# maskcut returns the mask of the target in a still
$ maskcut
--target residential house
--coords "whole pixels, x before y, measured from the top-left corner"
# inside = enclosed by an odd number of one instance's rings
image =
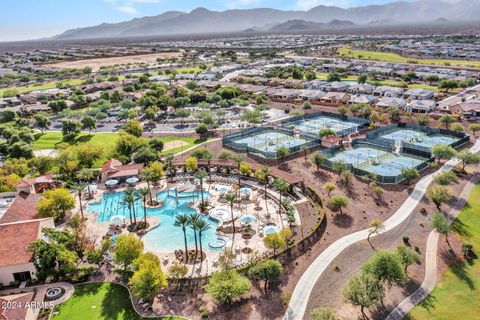
[[[376,103],[377,99],[378,98],[372,95],[362,94],[360,95],[352,95],[349,101],[348,100],[348,104],[352,105],[355,104],[367,104],[372,105]]]
[[[409,112],[418,113],[429,113],[435,110],[436,106],[436,101],[432,100],[411,100],[405,107],[405,111]]]
[[[425,100],[432,99],[434,96],[434,91],[429,90],[421,88],[413,88],[415,89],[410,89],[405,92],[404,94],[404,98],[414,100]]]
[[[342,92],[329,92],[324,95],[324,96],[320,98],[321,103],[327,105],[333,106],[337,106],[347,104],[350,100],[350,95],[346,93]]]
[[[406,105],[406,101],[402,98],[390,97],[381,97],[377,103],[376,102],[376,107],[387,109],[390,108],[404,109]]]
[[[374,93],[375,87],[369,84],[359,84],[351,86],[350,86],[347,91],[348,93],[355,94],[366,94],[370,95]]]
[[[405,91],[403,88],[390,86],[379,86],[377,87],[376,87],[373,93],[374,96],[393,97],[402,97]]]
[[[462,118],[466,120],[475,120],[480,119],[480,99],[478,100],[472,100],[458,104],[450,108],[451,111],[455,113],[461,114]]]

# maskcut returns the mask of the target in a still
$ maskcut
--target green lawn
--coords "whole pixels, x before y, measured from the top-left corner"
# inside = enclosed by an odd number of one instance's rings
[[[478,319],[480,312],[480,306],[478,302],[480,301],[480,262],[476,258],[473,263],[458,263],[450,267],[443,275],[431,295],[418,306],[414,308],[410,314],[410,319],[423,320],[423,319],[448,320]],[[472,244],[477,255],[480,255],[480,184],[477,184],[470,195],[467,204],[453,224],[453,228],[458,236],[465,242]]]
[[[116,136],[117,138],[117,133],[98,133],[89,135],[88,133],[81,133],[72,141],[68,143],[72,145],[89,142],[101,146],[106,149],[112,147],[115,142]],[[34,150],[51,149],[55,149],[59,143],[63,142],[63,136],[61,132],[49,132],[42,134],[37,134],[37,139],[34,143]]]
[[[127,289],[117,284],[107,283],[94,283],[75,286],[75,290],[73,296],[60,306],[58,315],[53,315],[52,319],[59,320],[136,320],[148,319],[138,315],[133,308],[130,299]],[[185,318],[171,317],[163,317],[159,318],[147,318],[149,319],[180,320]]]
[[[400,87],[398,86],[402,86],[403,82],[402,81],[388,80],[382,80],[374,81],[368,80],[367,82],[371,84],[382,85],[395,86]],[[431,86],[427,84],[412,84],[407,86],[410,88],[421,88],[430,90],[434,91],[438,91],[438,87],[434,86]],[[340,78],[344,81],[357,81],[359,77],[355,76],[349,76]],[[317,73],[317,78],[321,80],[326,80],[328,76],[328,73]]]
[[[445,66],[449,64],[455,66],[480,67],[480,61],[451,60],[435,59],[415,59],[404,57],[394,53],[378,52],[374,51],[358,50],[353,50],[349,48],[341,48],[337,51],[340,56],[352,58],[357,58],[369,60],[385,61],[390,62],[406,63],[410,62],[415,61],[420,64],[424,64],[439,65]]]
[[[3,88],[0,89],[0,97],[3,97],[4,92],[12,90],[14,90],[16,94],[19,94],[32,91],[50,89],[56,88],[56,86],[57,82],[61,82],[72,86],[76,86],[80,85],[85,81],[82,79],[69,79],[71,80],[59,81],[51,82],[40,84],[30,85],[17,87]]]

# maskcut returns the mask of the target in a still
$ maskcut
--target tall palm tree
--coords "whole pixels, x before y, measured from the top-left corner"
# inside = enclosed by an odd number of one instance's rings
[[[137,190],[133,189],[134,188],[130,188],[124,191],[124,201],[127,205],[131,213],[131,217],[133,214],[133,224],[137,224],[135,208],[135,203],[138,198],[138,195]]]
[[[238,192],[238,197],[240,197],[241,180],[240,167],[243,162],[244,162],[244,158],[241,156],[237,154],[234,154],[231,158],[236,164],[237,168],[238,184],[239,191]]]
[[[80,209],[81,217],[83,221],[84,219],[84,215],[82,203],[82,191],[85,189],[86,185],[85,183],[77,182],[78,183],[74,183],[70,184],[70,188],[76,191],[78,197]]]
[[[204,203],[203,186],[203,184],[204,180],[207,175],[206,171],[202,169],[196,172],[194,176],[195,176],[195,178],[199,179],[200,183],[201,200],[202,206]]]
[[[200,252],[203,258],[202,238],[202,233],[210,229],[210,225],[205,219],[201,219],[197,221],[196,226],[197,230],[199,234],[199,240]]]
[[[167,154],[165,158],[165,168],[168,173],[171,179],[172,178],[173,178],[175,171],[174,173],[173,161],[174,157],[173,154]]]
[[[282,211],[282,193],[286,192],[289,190],[290,186],[285,180],[281,179],[277,179],[274,181],[274,185],[279,191],[279,213],[283,212]]]
[[[194,213],[189,216],[189,225],[193,231],[194,232],[195,248],[195,262],[197,257],[198,251],[197,230],[197,224],[200,219],[201,221],[201,217],[198,213]]]
[[[147,210],[146,206],[147,202],[147,197],[152,194],[151,193],[148,187],[146,188],[140,188],[138,191],[139,196],[141,196],[143,202],[144,214],[144,220],[146,226],[147,220]]]
[[[133,224],[132,215],[132,207],[134,203],[134,197],[132,193],[127,193],[128,189],[123,195],[122,200],[122,205],[126,206],[128,208],[129,212],[130,225],[131,224]]]
[[[154,173],[148,168],[147,168],[143,170],[140,175],[143,180],[147,182],[147,187],[149,191],[149,197],[150,205],[152,202],[152,198],[151,187],[150,183],[151,183],[154,177]]]
[[[233,207],[237,197],[234,193],[230,193],[225,196],[225,198],[230,206],[231,214],[231,218],[233,229],[233,240],[234,240],[235,236],[235,232],[236,230],[235,225],[235,221],[233,211]],[[233,241],[232,242],[232,248],[233,246]]]
[[[79,180],[84,182],[88,183],[88,187],[87,189],[89,198],[93,198],[92,197],[90,186],[90,182],[95,176],[95,172],[93,169],[85,168],[87,169],[82,169],[78,174],[77,176]]]
[[[182,229],[184,236],[185,256],[185,263],[187,263],[188,259],[188,252],[187,241],[186,228],[188,224],[189,226],[189,216],[186,214],[182,213],[177,215],[174,224],[175,226],[179,226],[183,228]]]

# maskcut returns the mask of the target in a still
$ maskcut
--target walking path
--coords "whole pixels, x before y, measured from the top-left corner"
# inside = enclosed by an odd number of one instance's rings
[[[338,240],[331,245],[315,259],[299,280],[294,290],[284,317],[284,319],[303,319],[307,306],[309,298],[316,283],[329,264],[344,250],[351,245],[367,238],[369,233],[368,229],[359,231],[346,236]],[[449,171],[461,161],[457,159],[452,159],[447,162],[436,172],[423,177],[415,186],[415,188],[399,209],[384,224],[385,228],[376,235],[387,232],[395,228],[405,221],[412,213],[415,208],[426,193],[428,187],[431,183],[436,175],[442,172]],[[480,138],[470,150],[475,153],[480,151]]]
[[[419,288],[413,293],[402,301],[389,315],[385,320],[400,320],[404,318],[413,307],[425,299],[432,291],[436,285],[437,275],[437,248],[439,235],[434,229],[429,235],[427,241],[426,251],[425,278],[420,288]],[[470,193],[479,177],[477,173],[467,184],[462,191],[460,196],[448,215],[450,223],[455,219],[463,208],[467,200]]]

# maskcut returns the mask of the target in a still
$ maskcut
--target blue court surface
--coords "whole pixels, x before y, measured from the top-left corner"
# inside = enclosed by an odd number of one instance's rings
[[[395,129],[378,136],[381,138],[390,140],[394,140],[398,146],[401,142],[408,143],[427,148],[430,148],[438,144],[442,144],[451,145],[456,142],[460,140],[458,137],[440,134],[437,134],[429,136],[424,132],[419,130],[411,129]]]
[[[276,152],[278,148],[283,147],[291,148],[302,145],[310,141],[306,139],[297,135],[290,135],[274,130],[266,131],[259,132],[250,136],[232,140],[237,144],[247,145],[251,149],[258,150],[264,152]]]
[[[305,132],[311,133],[318,134],[320,130],[327,128],[331,129],[337,133],[341,131],[349,129],[357,132],[358,124],[353,122],[345,121],[332,117],[321,115],[318,116],[313,118],[301,119],[294,121],[286,123],[285,125],[292,128]]]
[[[395,154],[379,149],[367,146],[358,146],[348,150],[342,151],[329,158],[330,161],[335,162],[342,162],[353,165],[355,167],[374,174],[388,177],[393,176],[397,176],[401,174],[403,169],[408,168],[412,168],[417,166],[425,161],[425,159],[418,158],[403,154]]]

